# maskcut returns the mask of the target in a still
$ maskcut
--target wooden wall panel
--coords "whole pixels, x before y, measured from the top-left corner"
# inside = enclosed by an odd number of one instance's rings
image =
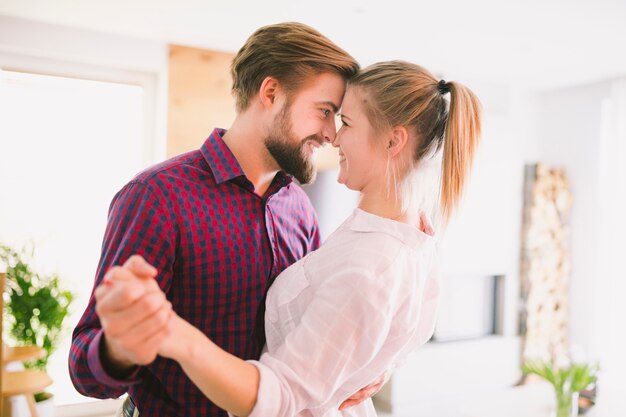
[[[232,85],[229,67],[234,54],[218,52],[170,44],[169,59],[168,125],[167,148],[167,156],[169,157],[199,148],[214,127],[229,128],[235,116],[235,106],[230,91]]]

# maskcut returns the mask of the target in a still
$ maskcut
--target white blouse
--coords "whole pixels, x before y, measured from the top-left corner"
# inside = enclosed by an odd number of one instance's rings
[[[357,209],[329,238],[322,247],[288,268],[276,279],[267,296],[265,324],[267,340],[266,348],[259,361],[249,361],[260,370],[260,385],[256,405],[251,413],[252,417],[336,416],[365,417],[376,416],[371,400],[339,412],[338,407],[347,398],[405,360],[407,355],[426,342],[432,336],[439,297],[439,280],[437,272],[435,238],[412,226],[387,219]]]

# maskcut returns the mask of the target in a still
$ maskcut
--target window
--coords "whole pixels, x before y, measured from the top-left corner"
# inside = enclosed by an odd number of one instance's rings
[[[146,110],[146,90],[145,86],[37,74],[0,70],[0,202],[0,242],[19,248],[23,244],[34,244],[36,251],[36,265],[41,272],[58,272],[65,287],[71,289],[76,296],[71,315],[66,321],[68,332],[63,344],[50,360],[48,371],[55,383],[48,389],[55,394],[57,405],[85,401],[74,389],[69,378],[67,362],[71,331],[82,314],[91,292],[110,200],[121,187],[146,165],[148,151],[146,145],[146,119],[150,110]]]

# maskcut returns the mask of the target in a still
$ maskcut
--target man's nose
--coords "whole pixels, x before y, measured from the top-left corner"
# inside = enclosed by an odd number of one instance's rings
[[[336,127],[334,119],[333,119],[331,123],[325,127],[323,134],[324,140],[328,143],[332,144],[335,140],[337,133]]]
[[[328,143],[333,144],[336,138],[336,132],[334,131],[329,131],[328,133],[324,135],[324,140]]]

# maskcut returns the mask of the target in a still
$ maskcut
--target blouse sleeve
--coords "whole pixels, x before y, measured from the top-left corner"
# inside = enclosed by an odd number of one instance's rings
[[[394,364],[397,353],[404,350],[414,338],[416,333],[416,324],[419,320],[419,297],[412,297],[418,288],[407,288],[407,280],[417,286],[420,280],[418,276],[408,280],[400,279],[403,272],[393,265],[381,275],[358,267],[344,268],[335,275],[326,279],[316,291],[312,301],[304,313],[299,324],[289,334],[282,345],[273,352],[262,355],[259,361],[251,361],[260,371],[260,385],[256,404],[251,414],[252,417],[271,416],[293,416],[306,409],[315,416],[320,415],[329,408],[336,407],[356,391],[372,382]]]

